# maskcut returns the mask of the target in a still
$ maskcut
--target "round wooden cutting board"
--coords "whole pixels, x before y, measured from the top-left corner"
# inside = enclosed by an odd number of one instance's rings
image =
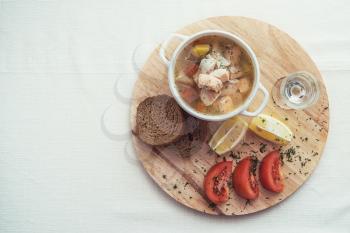
[[[206,173],[214,164],[225,159],[234,161],[234,165],[242,158],[249,155],[256,155],[260,161],[269,151],[280,147],[267,142],[250,132],[246,135],[244,141],[234,148],[233,152],[223,156],[216,156],[209,148],[205,142],[195,154],[188,158],[181,158],[172,147],[152,147],[145,144],[133,134],[133,144],[139,159],[148,173],[158,185],[162,189],[179,203],[199,211],[215,215],[242,215],[256,212],[270,207],[282,201],[295,192],[308,178],[314,170],[320,159],[327,138],[329,125],[329,104],[325,86],[319,71],[311,59],[298,43],[284,32],[269,24],[253,19],[241,17],[216,17],[203,20],[189,25],[178,31],[180,34],[189,35],[208,29],[220,29],[239,35],[252,47],[258,58],[260,65],[262,83],[270,91],[275,82],[280,78],[292,72],[304,70],[309,72],[318,78],[320,84],[321,96],[317,103],[311,107],[304,110],[285,110],[275,105],[271,97],[268,104],[263,113],[270,115],[286,123],[294,131],[295,139],[288,145],[279,149],[284,153],[282,170],[285,178],[285,189],[281,194],[275,194],[267,191],[260,186],[260,195],[257,200],[248,202],[235,194],[234,190],[230,187],[230,199],[226,204],[214,205],[208,201],[203,190],[203,180]],[[135,128],[135,117],[138,104],[147,97],[162,94],[171,95],[167,81],[167,68],[158,56],[159,48],[158,48],[151,54],[140,73],[134,88],[131,110],[131,125],[133,132]],[[208,139],[220,123],[208,123]],[[168,57],[179,42],[175,40],[169,46]],[[252,105],[251,110],[255,109],[259,103],[259,95]],[[251,118],[245,118],[248,122]]]

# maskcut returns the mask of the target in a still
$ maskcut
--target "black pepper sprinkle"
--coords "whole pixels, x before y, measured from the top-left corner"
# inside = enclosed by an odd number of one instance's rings
[[[166,175],[163,175],[162,178],[165,179],[167,178]]]
[[[251,171],[250,171],[255,177],[256,173],[257,167],[259,161],[256,156],[252,156],[252,160]]]
[[[236,164],[241,158],[241,157],[238,153],[234,152],[231,152],[230,157],[236,161]]]
[[[283,160],[285,157],[287,160],[287,162],[293,162],[293,157],[296,153],[296,151],[294,147],[291,147],[286,150],[282,152],[281,153],[281,159]]]
[[[177,185],[175,184],[173,187],[173,189],[177,189]]]
[[[260,147],[259,149],[260,153],[262,153],[266,152],[266,148],[267,144],[262,143],[261,142]]]

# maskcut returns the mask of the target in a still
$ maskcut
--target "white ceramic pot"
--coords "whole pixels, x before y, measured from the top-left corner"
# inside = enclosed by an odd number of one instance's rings
[[[168,66],[168,81],[171,92],[178,104],[188,113],[193,116],[203,120],[212,121],[221,121],[232,117],[236,115],[241,114],[247,116],[255,116],[262,112],[268,102],[269,94],[265,87],[260,83],[260,73],[259,64],[257,58],[255,54],[248,44],[238,36],[228,32],[217,30],[205,30],[190,36],[188,36],[177,34],[173,34],[161,45],[159,54],[164,63]],[[204,114],[195,110],[182,99],[176,87],[175,80],[175,66],[178,56],[187,45],[200,38],[206,36],[210,36],[215,35],[222,37],[228,38],[234,42],[246,51],[251,60],[254,71],[254,79],[252,88],[251,92],[242,105],[241,105],[230,112],[220,115],[210,115]],[[182,41],[175,50],[169,61],[165,55],[165,50],[169,41],[175,37]],[[251,112],[247,110],[249,106],[258,92],[258,90],[262,92],[264,96],[260,105],[255,111]]]

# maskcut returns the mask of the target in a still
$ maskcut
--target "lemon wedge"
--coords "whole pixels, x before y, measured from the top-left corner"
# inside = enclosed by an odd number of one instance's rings
[[[257,116],[253,118],[253,119],[249,125],[249,129],[259,136],[267,140],[281,145],[285,145],[292,141],[293,136],[293,132],[282,122],[277,119],[267,115],[261,114]]]
[[[209,145],[212,150],[218,154],[221,155],[233,149],[243,138],[248,128],[248,124],[242,119],[238,117],[234,117],[229,119],[222,123],[209,142]]]

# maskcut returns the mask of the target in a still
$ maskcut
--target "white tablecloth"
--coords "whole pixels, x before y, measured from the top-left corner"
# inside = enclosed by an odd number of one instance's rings
[[[51,233],[172,232],[338,232],[350,232],[350,56],[350,5],[348,0],[311,1],[301,0],[286,1],[274,0],[265,1],[237,0],[175,0],[171,1],[159,0],[138,1],[134,0],[97,0],[93,1],[65,0],[0,0],[0,233]],[[137,67],[141,65],[150,49],[172,32],[185,25],[197,20],[216,15],[239,15],[256,18],[274,24],[291,35],[308,51],[319,67],[327,84],[330,101],[331,126],[327,145],[319,165],[312,176],[300,190],[281,204],[263,212],[243,217],[214,217],[201,214],[179,205],[160,190],[147,175],[137,161],[129,141],[129,101]],[[106,128],[101,128],[101,117],[105,111]]]

